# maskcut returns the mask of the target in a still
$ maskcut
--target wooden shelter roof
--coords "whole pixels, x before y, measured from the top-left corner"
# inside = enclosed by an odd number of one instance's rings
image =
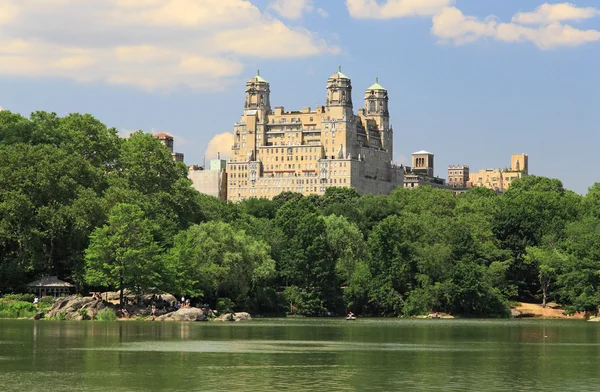
[[[72,284],[59,279],[55,276],[49,276],[40,279],[36,281],[32,282],[27,285],[29,287],[40,287],[57,288],[61,288],[76,287]]]

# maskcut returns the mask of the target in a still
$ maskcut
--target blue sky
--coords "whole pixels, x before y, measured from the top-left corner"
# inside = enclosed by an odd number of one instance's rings
[[[124,133],[138,129],[174,134],[176,150],[185,153],[187,164],[201,164],[204,157],[230,153],[228,133],[241,114],[244,100],[244,84],[260,67],[261,75],[271,83],[271,105],[295,109],[324,103],[326,81],[339,64],[353,81],[355,110],[361,107],[363,92],[376,78],[389,90],[391,121],[394,127],[396,160],[408,164],[411,152],[424,149],[436,153],[436,174],[445,178],[448,164],[468,164],[472,170],[509,166],[511,153],[529,153],[530,173],[561,179],[566,187],[582,194],[599,179],[600,155],[597,151],[600,141],[600,2],[589,0],[574,0],[569,3],[533,0],[96,0],[0,0],[0,107],[26,115],[35,110],[56,111],[60,116],[72,112],[88,112]]]

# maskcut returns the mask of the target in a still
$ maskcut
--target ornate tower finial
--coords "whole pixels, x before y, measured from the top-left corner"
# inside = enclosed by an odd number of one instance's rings
[[[338,65],[338,72],[341,72],[341,65]]]
[[[379,80],[377,75],[376,78],[376,83],[379,83]]]
[[[260,69],[257,69],[257,76],[260,76]]]

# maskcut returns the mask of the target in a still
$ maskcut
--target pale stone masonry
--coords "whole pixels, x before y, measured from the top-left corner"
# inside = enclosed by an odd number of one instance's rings
[[[366,107],[355,114],[353,110],[351,80],[338,69],[327,81],[326,105],[313,109],[306,107],[298,111],[285,111],[283,107],[271,108],[269,83],[258,74],[246,83],[246,92],[244,112],[240,121],[234,125],[234,142],[231,159],[227,165],[228,183],[227,200],[237,201],[249,198],[271,198],[285,191],[322,195],[328,187],[355,187],[360,194],[387,194],[403,184],[403,169],[392,163],[393,151],[393,131],[389,121],[388,102],[388,93],[377,81],[365,91],[364,102]]]
[[[434,188],[448,189],[450,188],[446,183],[444,179],[434,176],[434,154],[423,150],[421,150],[412,154],[412,166],[408,166],[404,167],[404,187],[410,189],[416,188],[422,186],[430,186]]]
[[[528,154],[517,154],[511,156],[511,167],[504,169],[497,168],[489,169],[482,169],[477,172],[470,173],[469,178],[470,176],[469,186],[480,186],[489,188],[498,192],[503,192],[508,189],[514,180],[521,178],[529,174],[528,159]]]
[[[464,188],[468,186],[469,182],[469,177],[470,171],[469,166],[465,165],[449,165],[448,168],[448,185],[453,188]]]

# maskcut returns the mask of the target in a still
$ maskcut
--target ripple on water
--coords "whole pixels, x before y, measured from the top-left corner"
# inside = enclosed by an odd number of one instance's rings
[[[459,352],[480,351],[484,349],[473,345],[403,344],[397,343],[381,343],[314,341],[290,341],[256,340],[210,341],[168,341],[134,342],[105,347],[91,348],[74,348],[70,350],[101,351],[167,352],[226,353],[270,353],[279,354],[284,353],[299,354],[304,353],[327,352],[358,351],[358,352],[379,351],[440,352]]]

